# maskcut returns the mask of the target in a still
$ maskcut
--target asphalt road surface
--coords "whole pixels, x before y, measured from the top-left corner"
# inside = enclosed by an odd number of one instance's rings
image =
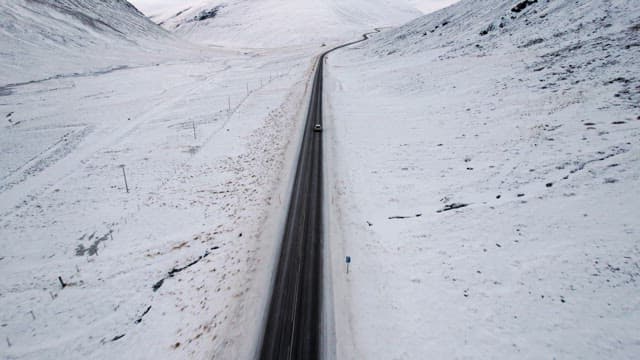
[[[323,62],[327,54],[340,48],[366,40],[369,34],[365,34],[362,39],[331,49],[320,56],[314,79],[307,117],[288,213],[267,320],[259,356],[263,359],[298,359],[312,360],[320,358],[321,315],[322,282],[323,214],[322,132],[314,131],[314,126],[322,123]]]

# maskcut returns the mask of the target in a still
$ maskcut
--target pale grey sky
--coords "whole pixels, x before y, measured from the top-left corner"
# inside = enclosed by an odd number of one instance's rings
[[[425,13],[429,13],[440,9],[450,5],[459,1],[460,0],[408,0],[412,3],[420,10]]]
[[[147,15],[152,15],[156,12],[165,10],[166,9],[172,10],[178,8],[187,7],[195,3],[200,3],[200,1],[190,0],[128,0],[141,11]]]

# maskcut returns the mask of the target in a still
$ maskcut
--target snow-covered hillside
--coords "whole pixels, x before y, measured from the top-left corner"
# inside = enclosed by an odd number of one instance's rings
[[[338,358],[369,359],[476,358],[601,358],[634,359],[640,352],[640,242],[640,43],[640,17],[637,0],[607,1],[469,0],[375,36],[373,40],[332,54],[327,63],[325,136],[329,138],[327,168],[330,173],[330,229]],[[350,274],[344,272],[345,255],[352,256]]]
[[[46,78],[108,69],[117,66],[124,66],[149,63],[167,54],[162,54],[172,41],[170,34],[149,20],[129,3],[123,0],[95,1],[67,0],[12,0],[0,2],[0,86]]]
[[[272,0],[255,1],[247,0],[199,0],[165,7],[149,6],[147,13],[152,19],[167,29],[194,42],[234,47],[267,48],[308,45],[319,46],[323,43],[331,44],[353,39],[377,26],[399,25],[418,16],[419,12],[407,2],[392,0],[298,0],[294,1]]]

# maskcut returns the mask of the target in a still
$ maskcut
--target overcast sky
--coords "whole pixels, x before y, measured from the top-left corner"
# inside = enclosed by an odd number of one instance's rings
[[[187,7],[192,4],[200,2],[199,1],[189,0],[129,0],[129,2],[136,6],[138,9],[147,15],[152,15],[156,12],[165,9],[171,9],[178,8],[182,6],[187,5]]]
[[[408,0],[412,3],[420,10],[425,13],[429,13],[440,9],[450,5],[459,1],[460,0]]]
[[[176,9],[182,9],[189,6],[203,2],[203,0],[128,0],[132,3],[141,11],[147,15],[151,16],[152,15],[163,10],[168,10],[172,11]],[[458,1],[459,0],[398,0],[401,1],[407,1],[415,5],[419,9],[425,13],[428,13],[440,9]]]

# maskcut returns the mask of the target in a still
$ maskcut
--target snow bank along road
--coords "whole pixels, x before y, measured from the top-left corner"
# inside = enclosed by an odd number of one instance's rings
[[[368,38],[368,34],[364,34],[362,39],[339,46],[324,53],[320,56],[316,70],[308,111],[306,124],[297,167],[277,271],[260,355],[261,359],[316,359],[320,357],[319,348],[320,330],[322,251],[322,133],[313,130],[315,124],[322,124],[322,114],[323,64],[325,56],[335,50],[364,41]]]

